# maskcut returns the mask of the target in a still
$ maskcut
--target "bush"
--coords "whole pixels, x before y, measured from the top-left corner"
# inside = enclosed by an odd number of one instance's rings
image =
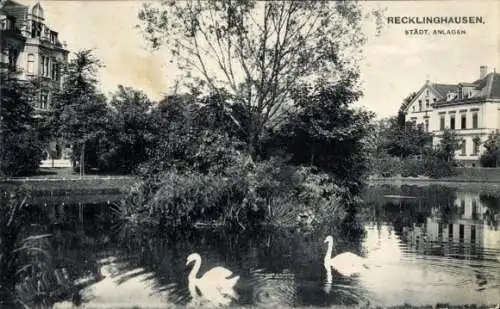
[[[435,156],[429,155],[424,157],[424,165],[425,175],[432,178],[439,178],[451,176],[455,174],[453,167],[453,162],[448,162],[441,159]]]
[[[319,223],[335,217],[342,217],[342,198],[349,195],[338,187],[329,175],[310,168],[300,167],[296,168],[286,164],[282,159],[274,158],[254,164],[250,159],[242,156],[222,172],[204,174],[198,171],[173,169],[145,180],[139,189],[129,196],[124,218],[132,219],[136,222],[145,222],[144,217],[153,217],[151,221],[170,228],[191,227],[199,223],[211,223],[228,227],[246,228],[266,224],[285,226]],[[130,211],[130,205],[134,205],[132,211]]]
[[[425,171],[424,161],[420,159],[413,157],[407,157],[407,158],[403,160],[402,164],[401,175],[404,177],[419,177],[417,176],[422,175],[426,172]]]
[[[485,152],[480,157],[480,165],[483,167],[497,167],[497,161],[498,159],[496,154],[495,153]]]
[[[396,175],[400,173],[402,164],[401,160],[397,157],[393,157],[387,154],[380,157],[370,159],[370,170],[373,175],[379,175],[383,177],[391,177]]]

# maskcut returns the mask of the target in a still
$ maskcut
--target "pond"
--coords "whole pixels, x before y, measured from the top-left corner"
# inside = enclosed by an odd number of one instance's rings
[[[25,255],[22,259],[23,265],[27,265],[16,283],[16,298],[27,304],[40,304],[47,308],[73,308],[80,305],[90,308],[149,308],[188,304],[190,300],[187,277],[192,267],[185,264],[188,255],[195,252],[202,256],[199,275],[216,266],[226,267],[240,277],[233,289],[237,298],[230,305],[254,305],[259,308],[293,306],[369,305],[373,306],[454,304],[500,304],[500,230],[500,197],[493,192],[475,191],[439,186],[378,186],[368,188],[364,195],[364,204],[361,213],[366,233],[360,237],[350,237],[333,234],[333,255],[349,251],[365,258],[367,267],[357,276],[346,277],[334,270],[328,275],[322,263],[328,246],[323,242],[329,232],[324,230],[308,231],[247,231],[231,234],[215,231],[197,231],[173,234],[156,231],[136,230],[113,224],[107,217],[110,208],[108,203],[89,204],[66,211],[62,220],[60,208],[30,216],[31,221],[24,235],[47,234],[51,235],[34,241],[40,250]]]

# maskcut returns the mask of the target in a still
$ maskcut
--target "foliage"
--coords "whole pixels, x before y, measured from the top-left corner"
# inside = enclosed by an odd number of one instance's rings
[[[83,173],[85,166],[100,166],[98,153],[106,142],[109,130],[109,114],[106,105],[106,98],[97,90],[97,70],[101,67],[101,63],[93,54],[93,50],[83,50],[76,53],[66,69],[63,90],[55,96],[48,122],[52,127],[56,129],[55,136],[63,138],[67,142],[72,143],[73,153],[73,162],[79,161],[80,165],[80,173]]]
[[[369,171],[374,175],[379,175],[383,177],[391,177],[396,175],[401,172],[402,166],[402,162],[400,158],[391,156],[387,154],[380,154],[376,157],[372,157],[370,161],[370,166]]]
[[[336,216],[342,217],[343,208],[338,206],[345,204],[340,201],[345,193],[341,187],[337,186],[329,175],[311,168],[302,167],[296,168],[288,164],[278,157],[263,161],[254,164],[245,157],[237,156],[221,171],[205,173],[189,169],[180,170],[173,168],[161,172],[155,177],[145,178],[140,187],[131,194],[123,207],[134,205],[122,219],[134,217],[136,222],[143,221],[145,217],[153,218],[150,223],[170,227],[191,227],[199,222],[220,224],[226,227],[248,228],[264,223],[292,226],[299,224],[298,217],[302,212],[311,211],[320,223]]]
[[[287,121],[279,128],[277,141],[272,142],[279,147],[284,147],[287,153],[291,154],[291,164],[313,166],[322,171],[329,173],[337,180],[339,185],[345,186],[355,195],[358,191],[364,174],[368,165],[364,140],[371,128],[370,120],[374,117],[372,113],[366,111],[353,109],[349,105],[359,98],[360,92],[353,90],[358,75],[354,74],[335,84],[321,83],[314,86],[303,86],[293,94],[296,110],[287,114]]]
[[[223,89],[228,92],[230,100],[220,102],[233,124],[244,137],[249,152],[254,158],[266,130],[278,124],[285,106],[290,100],[292,92],[305,80],[320,77],[336,80],[345,74],[356,70],[355,62],[364,39],[361,29],[362,12],[356,2],[333,2],[299,1],[287,2],[229,1],[191,1],[166,1],[159,5],[147,3],[139,13],[143,33],[154,49],[167,45],[173,58],[184,72],[195,81],[196,88],[204,88],[220,95]],[[235,114],[237,110],[243,111],[247,121],[241,123]]]
[[[34,98],[34,90],[29,83],[25,83],[18,80],[9,73],[1,73],[0,78],[0,140],[0,176],[13,176],[35,172],[42,160],[43,152],[43,145],[37,130],[37,123],[34,117],[34,110],[29,101]]]
[[[423,161],[415,157],[408,157],[402,161],[401,176],[406,177],[416,177],[425,173]]]
[[[153,175],[170,168],[175,168],[181,171],[187,169],[193,169],[202,173],[219,172],[226,166],[233,164],[234,158],[240,154],[241,144],[235,133],[227,123],[225,114],[220,110],[220,106],[217,101],[223,99],[216,96],[209,96],[198,100],[191,96],[184,95],[167,97],[167,102],[160,102],[153,112],[153,139],[148,150],[149,160],[141,166],[141,175]]]
[[[422,155],[431,144],[432,139],[432,135],[426,132],[423,126],[417,126],[411,122],[406,122],[404,114],[400,112],[397,117],[393,117],[389,119],[388,127],[385,128],[381,134],[382,135],[381,148],[391,155],[403,158],[414,155]]]
[[[481,166],[486,167],[498,167],[500,160],[500,132],[492,132],[488,137],[488,139],[484,142],[483,146],[485,149],[484,153],[480,156],[480,162]]]
[[[153,116],[151,112],[152,103],[147,96],[141,91],[119,85],[118,90],[114,93],[110,102],[111,109],[109,117],[110,119],[107,132],[106,149],[101,149],[102,153],[100,159],[102,162],[101,171],[105,170],[110,171],[123,173],[133,171],[137,166],[148,158],[147,154],[147,150],[151,145],[153,138]]]
[[[455,152],[460,149],[462,141],[460,140],[455,132],[447,129],[443,133],[440,140],[439,144],[434,154],[438,159],[442,161],[450,164],[454,163],[455,156]]]

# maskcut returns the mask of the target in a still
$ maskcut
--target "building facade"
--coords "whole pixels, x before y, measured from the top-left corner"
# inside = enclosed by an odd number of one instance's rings
[[[0,70],[13,74],[21,81],[33,81],[37,89],[35,98],[32,102],[36,115],[39,116],[50,108],[51,100],[55,91],[60,89],[63,84],[63,68],[67,64],[69,52],[59,38],[58,33],[47,26],[44,15],[44,11],[38,0],[32,5],[25,5],[9,0],[0,0]],[[54,140],[45,151],[47,161],[42,162],[42,166],[54,165],[54,159],[61,159],[67,165],[66,160],[69,156],[69,149]]]
[[[487,66],[481,66],[479,78],[472,82],[465,82],[457,84],[443,84],[426,82],[418,92],[414,98],[403,107],[407,120],[423,126],[426,131],[433,134],[433,144],[438,145],[445,129],[453,129],[462,141],[461,147],[456,153],[455,157],[465,165],[477,165],[480,156],[483,151],[482,143],[487,139],[489,134],[500,129],[500,75],[494,71],[489,73]]]
[[[37,2],[30,6],[25,5],[9,0],[0,0],[0,69],[15,72],[17,77],[21,80],[36,80],[39,88],[38,99],[33,102],[35,108],[38,112],[50,108],[50,102],[54,91],[63,85],[62,70],[68,59],[68,51],[59,39],[57,32],[46,26],[43,7]]]

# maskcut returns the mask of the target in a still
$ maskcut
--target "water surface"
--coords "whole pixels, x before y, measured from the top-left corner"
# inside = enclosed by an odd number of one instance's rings
[[[498,230],[500,215],[500,199],[493,194],[482,192],[471,192],[443,187],[385,187],[368,187],[362,212],[366,234],[358,238],[349,238],[334,234],[334,254],[350,251],[366,258],[370,267],[357,277],[345,277],[333,271],[331,283],[326,282],[327,276],[323,263],[326,246],[323,241],[329,231],[280,231],[229,233],[213,231],[201,231],[172,234],[156,231],[132,230],[111,226],[102,210],[107,203],[87,206],[83,209],[84,216],[80,219],[80,210],[68,210],[63,219],[79,218],[74,225],[39,223],[34,225],[31,230],[49,232],[53,235],[43,241],[45,254],[34,254],[29,257],[39,263],[26,278],[38,272],[45,283],[20,295],[32,303],[45,296],[45,305],[57,308],[68,308],[76,304],[90,308],[107,307],[163,307],[168,304],[187,304],[190,300],[186,279],[191,268],[185,265],[187,256],[195,251],[202,256],[201,274],[215,266],[225,266],[241,277],[234,289],[240,297],[231,305],[256,305],[263,308],[279,305],[296,306],[321,306],[366,304],[388,306],[405,304],[420,305],[434,305],[438,303],[463,304],[489,304],[500,303],[500,234]],[[53,211],[50,220],[57,222],[62,212]],[[29,281],[16,284],[28,291]],[[411,196],[415,198],[397,198],[389,195]],[[41,297],[33,297],[33,290]]]

